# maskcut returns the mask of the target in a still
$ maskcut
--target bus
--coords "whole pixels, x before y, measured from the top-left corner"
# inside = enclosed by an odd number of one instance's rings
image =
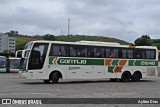
[[[6,57],[4,56],[0,56],[0,72],[6,72]]]
[[[10,67],[10,72],[14,72],[18,73],[18,72],[20,68],[20,62],[21,58],[13,57],[9,57]]]
[[[20,62],[21,58],[9,57],[9,62],[10,72],[18,72],[20,67]],[[7,58],[4,56],[0,56],[0,72],[8,72],[6,71],[7,63]]]
[[[158,74],[157,70],[158,62],[158,51],[156,47],[152,46],[135,46],[121,45],[118,43],[113,43],[93,41],[80,41],[74,42],[52,41],[31,41],[25,45],[24,50],[20,50],[15,53],[22,52],[21,68],[19,72],[20,76],[29,79],[33,79],[42,80],[46,83],[51,81],[53,84],[58,83],[59,79],[108,79],[116,81],[119,80],[126,82],[131,81],[138,81],[141,79],[151,77],[156,77]]]

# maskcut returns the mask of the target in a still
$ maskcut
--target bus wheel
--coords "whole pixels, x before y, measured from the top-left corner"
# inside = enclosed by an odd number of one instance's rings
[[[60,76],[59,78],[58,72],[56,72],[52,74],[52,83],[54,84],[58,83]]]
[[[129,82],[131,78],[132,77],[130,72],[127,71],[123,73],[121,79],[121,81],[125,82]]]
[[[44,80],[43,79],[44,83],[49,83],[51,81],[49,80]]]
[[[138,71],[134,73],[132,77],[132,81],[140,81],[141,77],[142,79],[142,74]]]

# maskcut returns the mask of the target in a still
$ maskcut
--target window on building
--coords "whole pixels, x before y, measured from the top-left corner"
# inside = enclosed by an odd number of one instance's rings
[[[11,44],[15,44],[13,43],[8,43]]]
[[[10,41],[14,41],[14,39],[9,39]]]
[[[14,46],[9,46],[10,48],[14,48]]]
[[[15,51],[13,49],[9,49],[9,51]]]

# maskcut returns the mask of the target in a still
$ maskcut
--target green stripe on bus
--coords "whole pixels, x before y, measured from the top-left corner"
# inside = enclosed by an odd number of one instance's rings
[[[135,66],[133,65],[135,60],[129,60],[128,65],[131,66]]]
[[[120,60],[113,60],[112,63],[112,65],[118,65],[119,61]]]
[[[87,58],[77,58],[71,57],[73,58],[58,57],[50,57],[49,60],[49,64],[60,65],[104,65],[105,67],[104,63],[106,59],[101,59],[97,58],[93,59]],[[128,60],[128,66],[158,66],[158,61],[150,60]],[[121,61],[116,59],[114,61],[113,59],[111,64],[114,66],[115,66],[119,65],[119,61]]]
[[[129,60],[129,66],[158,66],[158,61],[154,61],[144,60]]]
[[[115,72],[113,71],[115,66],[108,66],[108,72],[113,73]]]
[[[104,65],[104,59],[93,59],[79,58],[64,58],[58,57],[57,59],[54,57],[50,57],[49,62],[49,64],[62,65]]]

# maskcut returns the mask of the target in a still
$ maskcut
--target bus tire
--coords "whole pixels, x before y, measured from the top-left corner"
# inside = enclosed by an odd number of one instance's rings
[[[58,72],[54,72],[52,75],[52,83],[54,84],[58,83],[60,76],[59,78]]]
[[[44,83],[49,83],[51,81],[49,80],[44,80],[43,79]]]
[[[141,72],[137,71],[135,72],[134,73],[132,77],[132,81],[141,81],[139,80],[143,77],[142,76]]]
[[[128,71],[124,71],[126,72],[123,72],[121,79],[122,82],[129,82],[131,78],[132,77],[130,72]]]

